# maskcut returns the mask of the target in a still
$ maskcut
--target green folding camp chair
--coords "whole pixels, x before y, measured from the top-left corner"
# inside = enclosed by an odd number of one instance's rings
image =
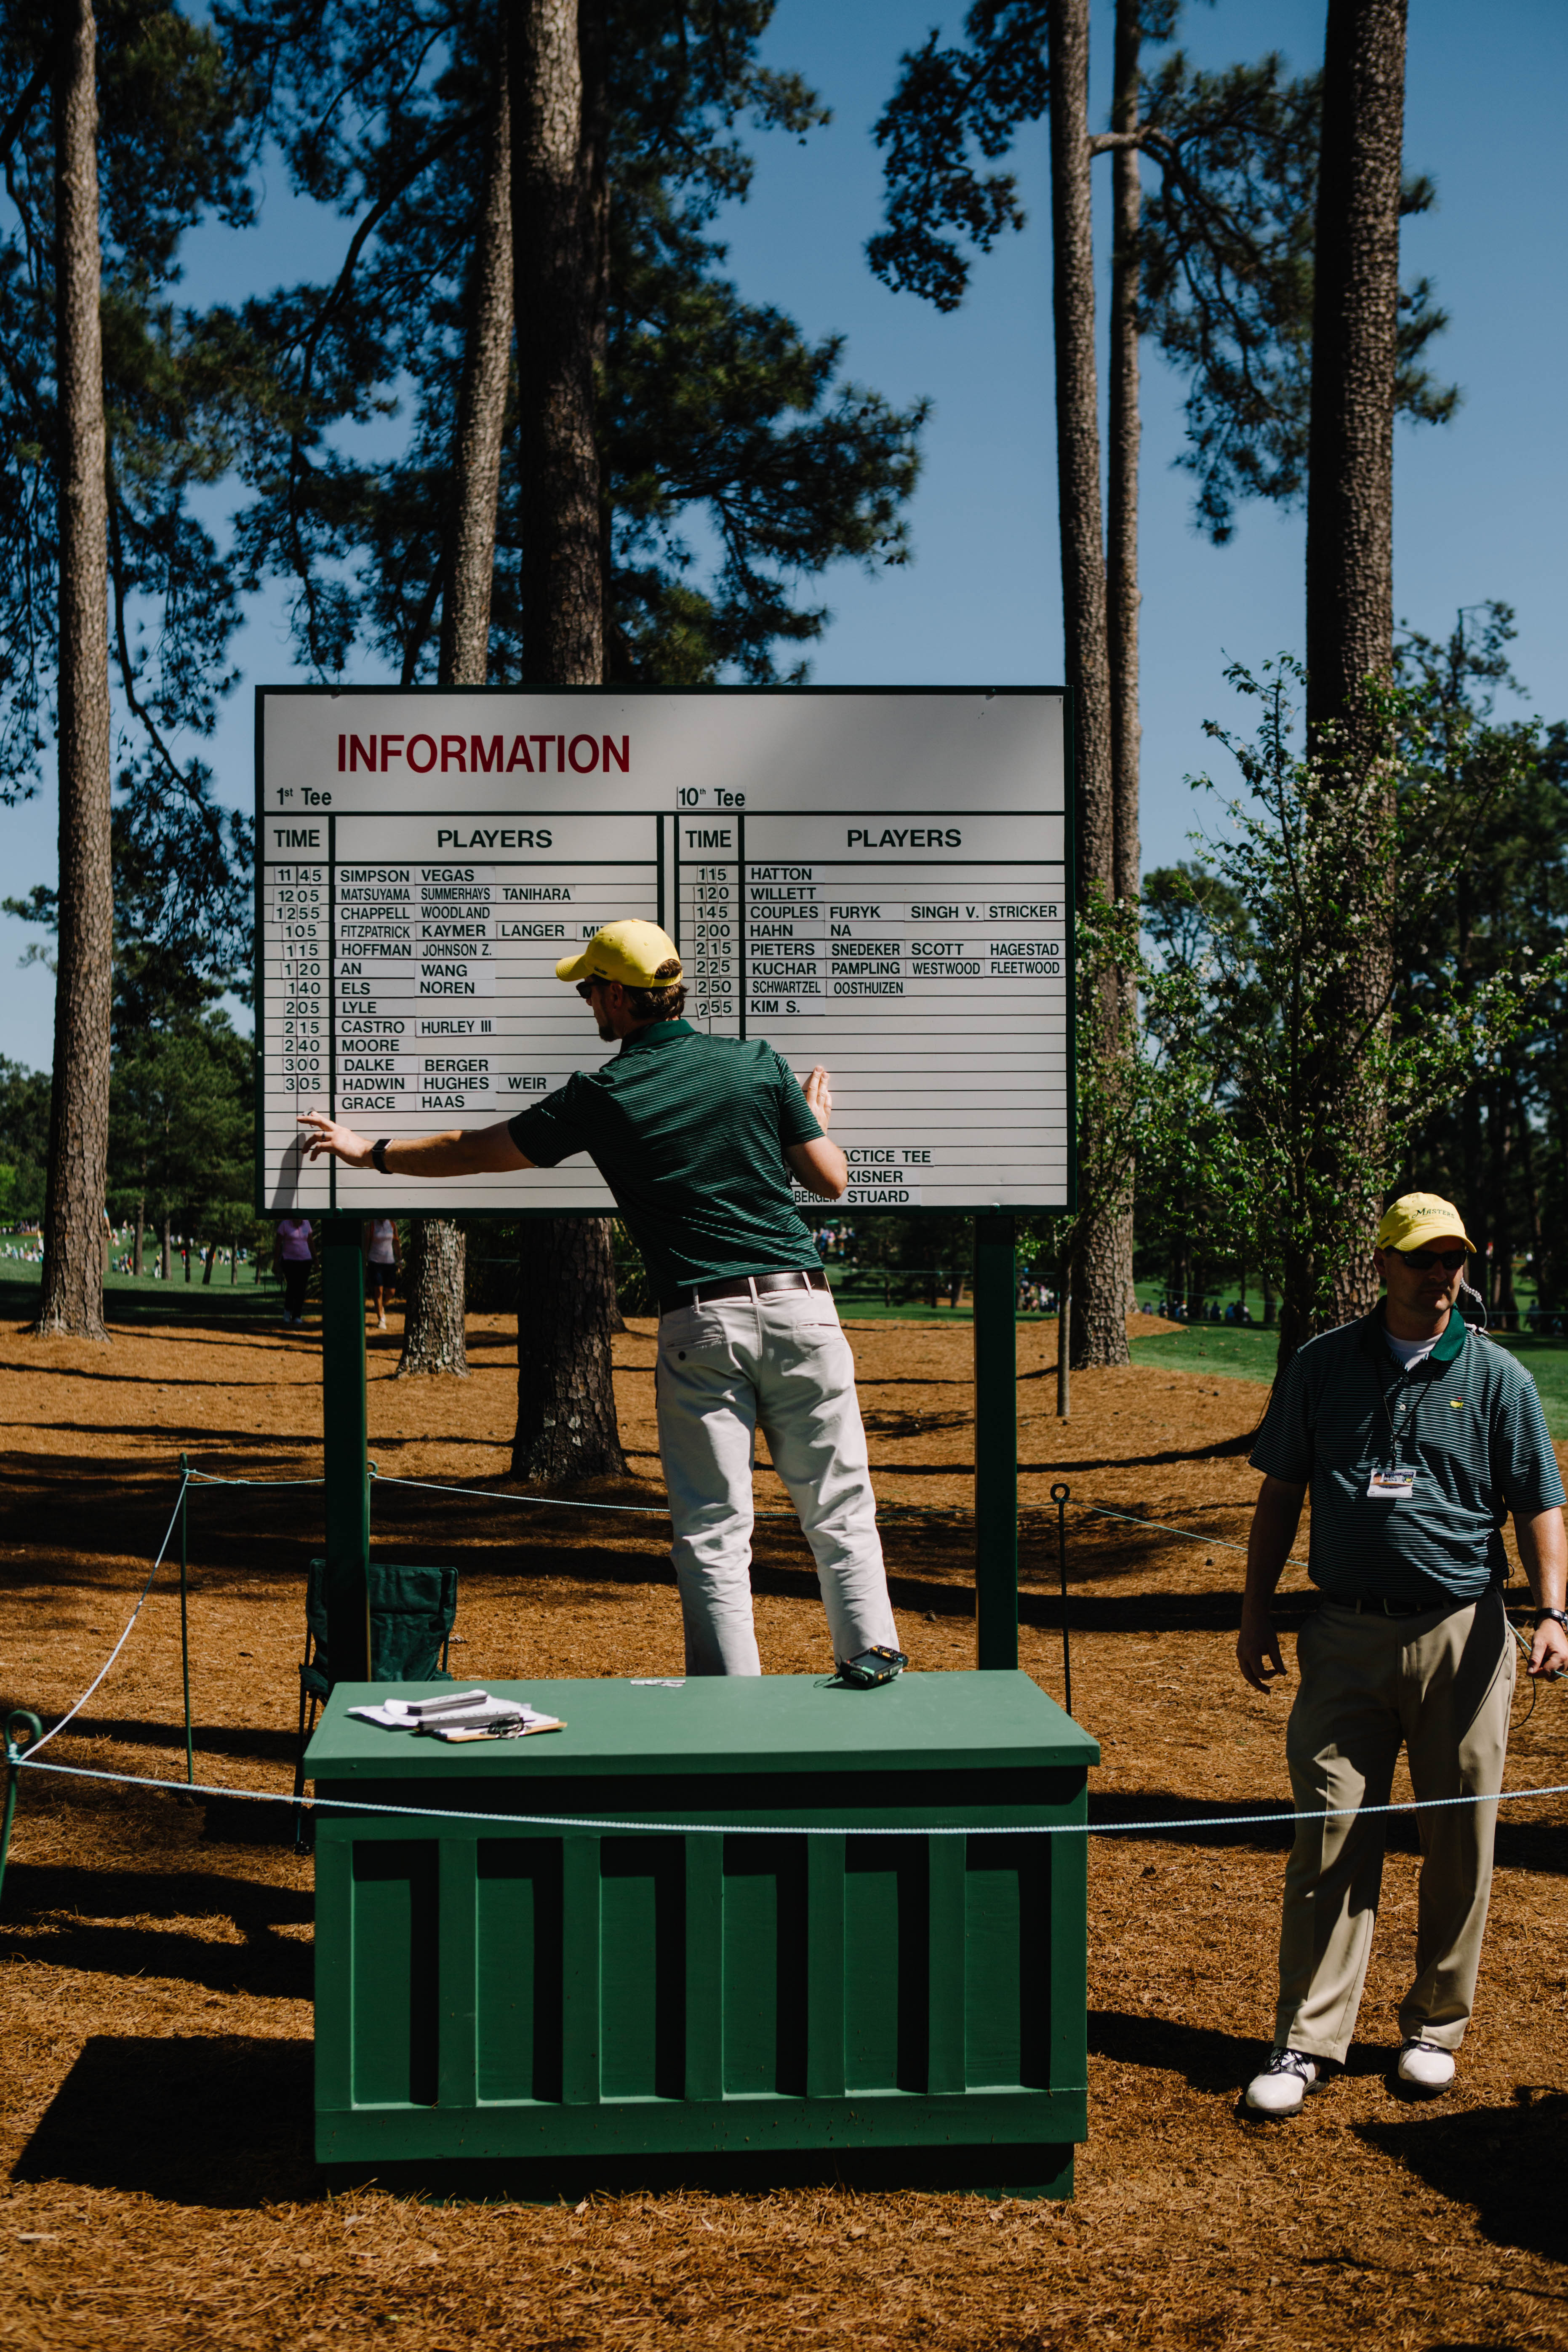
[[[369,1566],[369,1589],[372,1680],[392,1684],[451,1680],[447,1663],[457,1605],[458,1571],[455,1567],[403,1566],[373,1559]],[[320,1558],[310,1560],[306,1589],[307,1650],[300,1669],[300,1686],[299,1738],[294,1795],[299,1801],[303,1791],[305,1748],[319,1709],[329,1691],[325,1560]]]

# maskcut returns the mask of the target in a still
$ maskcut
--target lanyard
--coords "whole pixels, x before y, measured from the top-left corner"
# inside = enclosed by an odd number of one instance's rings
[[[1411,1468],[1419,1466],[1414,1441],[1418,1414],[1427,1389],[1432,1385],[1432,1375],[1428,1372],[1422,1381],[1410,1412],[1408,1423],[1402,1435],[1411,1441]],[[1401,1434],[1396,1429],[1388,1404],[1388,1391],[1380,1381],[1380,1396],[1388,1425],[1391,1444],[1390,1471],[1398,1471]],[[1401,1366],[1397,1377],[1401,1380],[1409,1380],[1414,1368]],[[1422,1364],[1430,1363],[1429,1354],[1420,1360]]]

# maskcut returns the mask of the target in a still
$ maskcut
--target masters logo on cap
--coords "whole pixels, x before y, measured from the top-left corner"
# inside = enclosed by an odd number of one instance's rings
[[[1378,1226],[1373,1247],[1404,1251],[1425,1247],[1440,1238],[1458,1238],[1472,1255],[1475,1247],[1466,1232],[1461,1215],[1454,1205],[1439,1196],[1415,1192],[1398,1198],[1386,1209]]]
[[[562,959],[554,967],[559,980],[574,984],[587,981],[617,982],[629,988],[647,989],[671,986],[681,979],[681,962],[674,942],[658,925],[631,918],[602,927],[576,956]]]

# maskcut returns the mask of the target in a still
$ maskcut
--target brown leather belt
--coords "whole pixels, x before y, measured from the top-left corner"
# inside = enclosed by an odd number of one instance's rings
[[[826,1292],[831,1286],[825,1268],[771,1271],[754,1276],[738,1276],[662,1296],[659,1302],[660,1316],[686,1307],[716,1300],[742,1298],[800,1288]]]

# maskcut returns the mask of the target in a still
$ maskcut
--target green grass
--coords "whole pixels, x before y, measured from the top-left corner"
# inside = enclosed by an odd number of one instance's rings
[[[1148,1367],[1163,1367],[1185,1372],[1207,1372],[1268,1383],[1272,1382],[1278,1346],[1278,1330],[1260,1327],[1194,1325],[1178,1331],[1130,1339],[1133,1363]]]
[[[1278,1342],[1277,1331],[1269,1328],[1203,1325],[1131,1341],[1132,1360],[1140,1366],[1243,1379],[1265,1384],[1272,1382]],[[1496,1343],[1518,1357],[1532,1375],[1540,1392],[1550,1434],[1568,1441],[1568,1340],[1526,1333],[1496,1334]]]
[[[842,1316],[851,1319],[909,1320],[928,1323],[973,1323],[973,1306],[967,1291],[963,1304],[954,1309],[943,1302],[934,1308],[921,1298],[898,1300],[885,1305],[880,1283],[851,1286],[846,1285],[839,1268],[828,1267],[830,1284]]]
[[[276,1282],[254,1283],[249,1267],[242,1267],[240,1283],[230,1287],[226,1269],[216,1270],[211,1286],[204,1286],[198,1276],[189,1286],[177,1277],[166,1283],[110,1274],[105,1283],[105,1315],[110,1325],[191,1323],[228,1325],[281,1318],[281,1289]],[[37,1312],[39,1286],[37,1271],[18,1265],[14,1275],[0,1259],[0,1320],[14,1325],[28,1322]]]
[[[1519,1358],[1534,1378],[1542,1401],[1550,1433],[1555,1438],[1568,1439],[1568,1340],[1526,1333],[1499,1334],[1497,1343]]]

